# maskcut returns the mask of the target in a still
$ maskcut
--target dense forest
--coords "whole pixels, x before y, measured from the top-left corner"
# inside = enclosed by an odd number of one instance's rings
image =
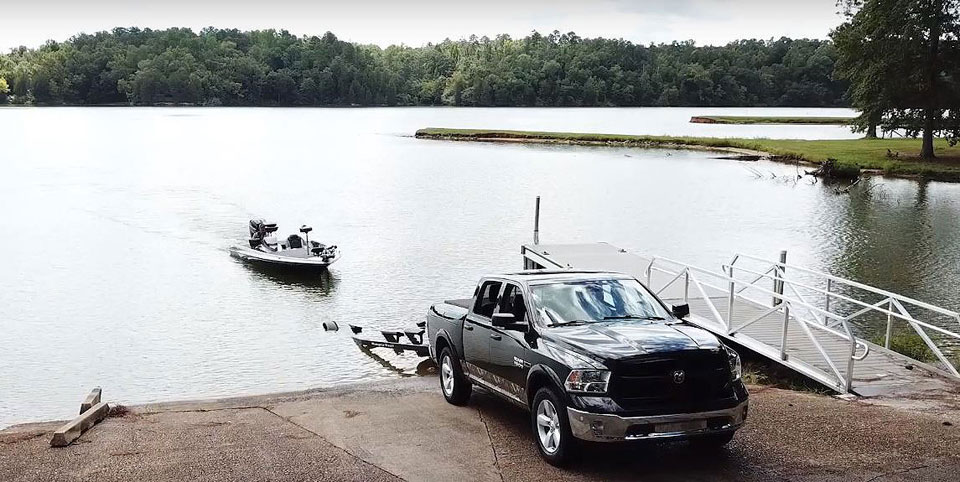
[[[282,30],[249,31],[208,28],[197,34],[188,29],[155,30],[119,27],[110,32],[78,35],[63,43],[50,42],[36,49],[19,48],[0,56],[0,102],[27,104],[150,104],[183,103],[206,105],[445,105],[472,106],[844,106],[847,83],[833,79],[836,53],[832,42],[816,40],[742,40],[723,46],[697,46],[690,41],[645,46],[618,39],[583,39],[572,33],[533,34],[518,40],[505,35],[442,42],[421,47],[360,45],[338,40],[335,35],[299,37]]]

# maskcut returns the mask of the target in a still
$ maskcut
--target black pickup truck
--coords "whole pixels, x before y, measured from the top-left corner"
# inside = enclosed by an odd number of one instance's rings
[[[472,298],[438,303],[429,308],[426,327],[432,356],[439,364],[441,391],[449,403],[465,405],[475,384],[529,410],[540,453],[550,464],[563,465],[576,451],[577,440],[612,441],[679,438],[701,445],[718,447],[728,443],[747,417],[748,394],[742,381],[740,357],[712,334],[682,320],[690,313],[687,304],[670,308],[634,278],[619,273],[539,270],[485,277],[479,283]]]

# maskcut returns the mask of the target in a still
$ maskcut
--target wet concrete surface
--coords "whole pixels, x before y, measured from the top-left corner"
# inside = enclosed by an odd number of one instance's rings
[[[564,470],[549,466],[538,457],[527,413],[477,389],[466,408],[445,404],[434,376],[335,389],[207,401],[138,406],[122,417],[110,418],[83,435],[77,444],[59,450],[48,445],[55,423],[18,426],[0,432],[0,480],[400,480],[764,480],[956,480],[960,465],[960,421],[955,413],[919,412],[825,396],[752,386],[751,412],[746,425],[725,449],[703,451],[682,443],[589,444],[582,447],[580,459]]]

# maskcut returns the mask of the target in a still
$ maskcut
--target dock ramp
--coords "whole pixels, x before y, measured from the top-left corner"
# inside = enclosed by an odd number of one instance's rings
[[[737,254],[715,271],[660,257],[638,255],[606,243],[585,244],[525,245],[521,248],[525,269],[585,269],[621,272],[636,277],[668,304],[689,304],[691,311],[688,321],[740,346],[777,362],[838,392],[865,396],[900,395],[955,387],[960,378],[960,314],[897,294],[799,266]],[[922,361],[890,350],[894,334],[904,334],[917,339],[929,351]],[[878,333],[872,343],[854,333]]]

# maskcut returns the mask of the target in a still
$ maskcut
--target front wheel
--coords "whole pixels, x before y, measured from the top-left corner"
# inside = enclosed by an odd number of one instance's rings
[[[576,442],[573,437],[571,432],[565,404],[555,391],[549,388],[542,388],[536,392],[531,411],[532,425],[536,437],[539,453],[550,465],[562,466],[568,463],[574,455]]]
[[[442,392],[447,402],[456,405],[465,405],[471,395],[472,387],[463,375],[461,367],[458,360],[454,358],[449,348],[444,348],[441,353],[440,358],[440,382]]]

